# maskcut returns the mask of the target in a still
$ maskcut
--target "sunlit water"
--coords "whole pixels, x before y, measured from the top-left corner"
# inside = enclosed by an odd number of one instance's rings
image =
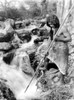
[[[3,79],[7,80],[7,82],[6,83],[13,92],[15,96],[17,99],[18,100],[31,100],[32,98],[36,98],[40,97],[40,94],[41,90],[37,89],[36,82],[37,84],[37,79],[34,79],[30,85],[27,91],[25,93],[25,90],[30,81],[32,77],[28,76],[29,75],[24,74],[18,70],[15,69],[13,65],[11,69],[10,66],[6,65],[7,64],[2,63],[0,67],[0,78]]]

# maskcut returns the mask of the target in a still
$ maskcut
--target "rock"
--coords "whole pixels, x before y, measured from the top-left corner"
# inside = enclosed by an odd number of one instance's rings
[[[0,100],[16,100],[16,98],[14,94],[10,88],[5,84],[5,82],[0,81]]]
[[[16,52],[16,56],[14,56],[13,61],[12,59],[11,65],[16,65],[17,69],[21,70],[22,71],[27,74],[32,75],[34,74],[34,71],[32,67],[31,68],[30,60],[28,54],[24,51],[19,53]]]
[[[14,20],[10,19],[8,20],[7,20],[3,23],[4,27],[3,25],[2,28],[0,30],[0,42],[7,42],[11,41],[12,38],[14,34],[14,29],[13,28],[14,24]]]
[[[4,50],[8,50],[11,46],[11,44],[9,43],[4,42],[0,42],[0,51]]]

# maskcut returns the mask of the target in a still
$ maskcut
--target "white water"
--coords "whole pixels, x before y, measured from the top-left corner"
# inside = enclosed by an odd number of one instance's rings
[[[9,86],[15,95],[15,96],[17,99],[18,100],[22,100],[20,99],[25,100],[31,100],[31,98],[38,98],[40,96],[40,92],[42,91],[38,90],[37,89],[36,83],[37,81],[38,80],[34,79],[27,91],[25,93],[25,90],[30,81],[32,77],[29,76],[25,74],[22,74],[24,73],[20,71],[15,69],[15,66],[11,66],[10,68],[10,66],[5,64],[6,63],[2,63],[0,67],[0,78],[3,79],[7,80],[6,84]]]

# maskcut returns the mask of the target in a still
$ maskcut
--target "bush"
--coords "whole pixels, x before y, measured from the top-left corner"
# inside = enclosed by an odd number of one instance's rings
[[[41,15],[41,10],[37,8],[32,11],[32,15],[33,19],[35,17],[37,17]]]
[[[0,11],[0,21],[4,21],[6,17],[5,11]]]
[[[1,16],[0,20],[4,20],[6,18],[11,18],[15,20],[17,20],[19,18],[20,19],[24,19],[22,20],[32,18],[32,19],[35,18],[40,17],[47,14],[48,12],[50,15],[51,12],[56,13],[56,2],[52,3],[49,3],[46,1],[41,4],[41,7],[39,6],[38,5],[35,1],[30,1],[26,3],[30,6],[30,9],[26,9],[22,4],[21,7],[18,9],[14,8],[16,7],[12,8],[7,6],[3,8],[5,8],[4,11],[0,11],[0,16]]]
[[[22,16],[19,11],[18,9],[14,8],[8,8],[7,11],[7,18],[10,18],[16,20],[17,18],[21,18]]]
[[[31,1],[31,4],[29,1],[28,4],[30,7],[31,8],[27,10],[22,4],[19,10],[21,13],[23,19],[26,19],[33,18],[37,17],[41,15],[41,10],[38,6],[36,2],[33,2],[33,5]]]
[[[14,8],[7,8],[6,11],[0,11],[0,20],[2,20],[2,21],[7,18],[10,18],[16,20],[17,18],[21,18],[22,15],[20,13],[18,9]]]

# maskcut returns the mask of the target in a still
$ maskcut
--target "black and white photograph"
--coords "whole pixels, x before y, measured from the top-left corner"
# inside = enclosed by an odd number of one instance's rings
[[[74,100],[74,0],[0,0],[0,100]]]

